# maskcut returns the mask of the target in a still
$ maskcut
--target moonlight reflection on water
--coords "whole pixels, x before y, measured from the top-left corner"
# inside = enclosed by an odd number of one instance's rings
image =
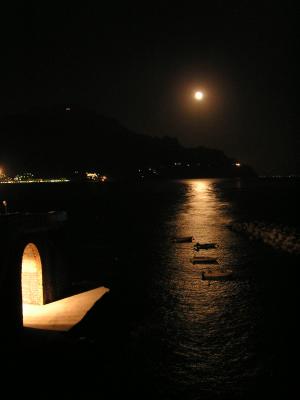
[[[218,181],[209,179],[200,180],[186,180],[179,183],[185,187],[184,200],[177,207],[175,214],[167,222],[168,237],[193,235],[199,243],[218,242],[219,248],[200,251],[202,255],[217,257],[219,264],[213,265],[194,265],[189,261],[193,254],[193,243],[179,243],[169,247],[166,243],[167,254],[164,254],[164,272],[159,274],[156,290],[161,295],[162,337],[168,345],[167,365],[164,366],[167,380],[185,393],[194,385],[201,386],[202,390],[215,391],[232,391],[232,381],[236,391],[242,390],[242,381],[255,372],[244,365],[246,360],[252,357],[253,307],[251,296],[251,286],[247,280],[239,280],[220,282],[201,281],[200,272],[208,268],[214,270],[223,266],[238,271],[243,268],[241,261],[244,249],[237,236],[226,227],[231,221],[231,205],[219,199],[216,187]]]

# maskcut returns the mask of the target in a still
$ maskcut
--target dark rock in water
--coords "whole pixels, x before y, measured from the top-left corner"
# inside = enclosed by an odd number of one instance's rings
[[[289,227],[280,225],[270,224],[264,222],[258,221],[251,222],[242,222],[231,224],[231,230],[245,234],[252,240],[254,239],[259,240],[272,247],[279,250],[292,254],[296,255],[300,255],[300,238],[298,233],[293,229]]]

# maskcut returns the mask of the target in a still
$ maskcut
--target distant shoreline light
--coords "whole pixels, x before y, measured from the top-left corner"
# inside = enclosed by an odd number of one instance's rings
[[[59,178],[57,179],[42,179],[24,180],[9,180],[1,181],[0,179],[0,184],[22,184],[41,183],[61,183],[70,182],[70,180],[65,178]]]
[[[25,184],[46,183],[62,183],[77,182],[76,180],[64,178],[48,178],[50,179],[45,178],[27,179],[13,179],[5,177],[6,178],[2,180],[0,177],[0,184]],[[89,177],[85,180],[82,182],[99,183],[103,183],[107,181],[108,181],[108,177],[104,175],[103,176],[97,175],[97,180],[93,175],[93,178]]]

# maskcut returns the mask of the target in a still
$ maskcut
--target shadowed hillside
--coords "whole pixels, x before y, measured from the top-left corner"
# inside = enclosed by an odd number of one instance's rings
[[[0,152],[0,161],[14,172],[21,171],[31,171],[42,175],[70,174],[74,171],[99,170],[116,177],[134,176],[147,177],[182,177],[221,176],[250,176],[255,174],[251,168],[246,166],[237,167],[234,160],[225,156],[223,152],[199,146],[195,148],[185,148],[174,138],[168,137],[160,138],[138,134],[127,129],[114,120],[100,115],[93,111],[75,107],[70,108],[60,107],[49,109],[36,109],[22,115],[8,115],[0,119],[0,129],[2,140]]]

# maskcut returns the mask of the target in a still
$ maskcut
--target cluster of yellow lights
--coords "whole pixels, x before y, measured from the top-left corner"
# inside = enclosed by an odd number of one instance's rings
[[[12,178],[6,175],[4,172],[3,168],[0,167],[0,183],[3,184],[20,184],[43,183],[51,183],[70,182],[70,179],[64,178],[66,177],[54,178],[34,178],[33,174],[27,173],[23,175],[17,175],[16,177]],[[94,181],[99,181],[103,182],[107,180],[107,177],[104,175],[100,175],[99,173],[91,172],[86,172],[86,175],[87,179]]]
[[[47,179],[41,178],[26,180],[17,180],[9,178],[10,179],[8,179],[1,181],[0,182],[0,183],[9,184],[19,184],[38,183],[55,183],[64,182],[68,182],[71,180],[64,178],[55,178]]]
[[[15,179],[9,178],[1,179],[1,175],[0,177],[0,183],[3,184],[22,184],[43,183],[59,183],[70,182],[70,179],[64,178],[54,178],[48,179],[40,178],[24,180],[20,179]],[[108,179],[107,176],[95,174],[87,174],[87,178],[90,180],[95,181],[99,181],[104,182]]]
[[[107,177],[94,172],[86,172],[86,176],[89,180],[98,181],[99,181],[99,180],[103,182],[107,180]]]
[[[97,173],[95,173],[87,172],[86,175],[88,179],[90,179],[95,180],[99,178],[97,177],[99,177]]]

